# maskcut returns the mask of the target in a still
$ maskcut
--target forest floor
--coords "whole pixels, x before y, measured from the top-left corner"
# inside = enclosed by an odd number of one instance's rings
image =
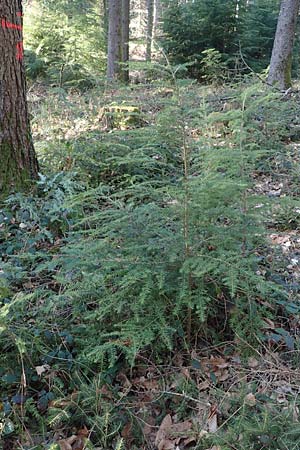
[[[248,170],[251,183],[246,191],[252,208],[259,210],[264,202],[268,204],[264,214],[265,245],[255,250],[263,262],[257,271],[259,276],[267,276],[287,293],[275,302],[265,298],[255,299],[267,312],[260,322],[260,332],[254,340],[247,342],[243,336],[230,330],[234,307],[225,303],[207,325],[208,331],[195,334],[190,344],[166,351],[158,357],[155,348],[147,348],[137,355],[134,364],[118,364],[104,382],[95,375],[94,379],[85,377],[85,371],[76,374],[76,363],[63,368],[44,359],[38,364],[30,352],[21,350],[15,358],[22,367],[21,376],[5,359],[0,370],[0,432],[3,450],[21,449],[100,450],[120,449],[151,450],[172,450],[195,449],[201,450],[300,449],[300,334],[300,265],[300,216],[299,187],[300,163],[300,120],[299,93],[293,92],[286,97],[282,94],[271,97],[264,92],[259,98],[249,125],[250,133],[262,142],[268,142],[267,156],[257,158]],[[179,105],[185,104],[188,119],[185,124],[190,142],[221,148],[234,140],[239,128],[236,121],[243,115],[246,101],[243,92],[250,88],[250,103],[256,101],[258,85],[219,88],[194,85],[179,87],[159,83],[91,92],[84,94],[34,85],[29,93],[34,139],[43,174],[52,177],[59,173],[78,173],[80,179],[94,186],[103,175],[105,162],[96,157],[100,145],[108,152],[118,145],[145,145],[158,121],[165,127],[174,126],[168,110],[176,95]],[[13,283],[8,287],[15,293],[24,292],[27,296],[28,307],[35,311],[45,307],[43,300],[37,305],[32,303],[31,293],[54,282],[42,269],[36,278],[24,273],[14,289]],[[64,246],[65,233],[60,232],[48,241],[45,232],[39,242],[41,251],[53,255]],[[4,261],[9,254],[22,254],[26,240],[32,238],[32,227],[26,238],[15,236],[10,248],[0,244]],[[11,224],[26,229],[26,222],[12,217]],[[66,387],[66,380],[72,379],[72,371],[81,381]],[[49,396],[52,389],[60,392],[60,398]],[[34,312],[32,321],[38,323],[38,313]],[[203,132],[205,116],[209,124]],[[37,372],[30,382],[31,371]],[[216,302],[222,303],[222,292]],[[80,419],[72,420],[78,411]],[[15,200],[9,203],[12,212]],[[20,342],[27,339],[20,333]],[[14,353],[9,345],[5,351]],[[201,120],[196,116],[201,108]]]

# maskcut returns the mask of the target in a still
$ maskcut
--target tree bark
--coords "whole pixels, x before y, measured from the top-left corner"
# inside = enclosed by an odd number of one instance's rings
[[[19,189],[23,187],[31,180],[37,178],[38,170],[38,165],[32,141],[26,95],[26,86],[23,53],[22,10],[22,0],[1,0],[0,3],[0,194],[6,193],[14,189]]]
[[[122,57],[121,78],[125,83],[129,83],[129,64],[128,66],[129,58],[129,50],[130,28],[130,0],[122,0]]]
[[[147,0],[147,35],[146,56],[146,61],[151,61],[152,53],[153,34],[154,22],[154,0]]]
[[[122,12],[122,0],[110,0],[108,10],[108,45],[107,78],[110,80],[120,79],[121,67],[120,63],[122,60],[122,22],[121,18]]]
[[[279,88],[283,90],[289,88],[291,85],[292,54],[297,20],[300,4],[300,0],[282,0],[273,48],[268,79],[268,84],[277,84]]]

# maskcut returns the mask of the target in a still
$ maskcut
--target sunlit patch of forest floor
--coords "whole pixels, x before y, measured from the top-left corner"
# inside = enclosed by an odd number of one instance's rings
[[[256,298],[256,302],[265,313],[261,318],[258,332],[251,341],[230,329],[236,305],[228,305],[221,291],[216,299],[215,315],[189,342],[157,355],[156,348],[146,348],[137,355],[133,366],[120,359],[106,370],[104,379],[96,371],[91,378],[94,368],[80,370],[70,362],[62,369],[57,362],[41,358],[39,364],[24,350],[15,357],[22,366],[21,377],[14,378],[13,365],[1,366],[0,430],[3,450],[22,449],[82,450],[86,449],[177,450],[181,449],[220,450],[300,449],[299,399],[300,385],[300,339],[299,335],[300,301],[300,237],[299,232],[300,216],[299,187],[300,161],[300,122],[299,93],[270,95],[264,86],[252,82],[219,88],[202,86],[179,81],[177,86],[167,82],[127,87],[114,87],[82,93],[35,84],[29,91],[33,134],[43,174],[51,178],[61,171],[67,175],[75,172],[78,179],[94,188],[102,179],[118,183],[118,166],[113,166],[112,155],[124,155],[150,143],[158,148],[160,135],[166,140],[179,118],[170,116],[168,108],[176,104],[184,113],[184,126],[191,149],[196,145],[217,149],[237,145],[239,135],[246,131],[241,157],[255,148],[257,155],[241,165],[249,180],[244,209],[263,210],[264,244],[255,249],[259,262],[256,274],[278,285],[279,293],[276,299]],[[43,299],[37,304],[31,304],[30,293],[47,284],[48,288],[60,293],[59,280],[42,268],[36,277],[24,273],[15,286],[7,288],[28,295],[28,307],[36,311],[31,321],[38,321],[38,310],[46,306]],[[63,249],[69,230],[55,229],[52,223],[50,240],[43,234],[38,243],[41,252],[55,255]],[[6,255],[21,252],[17,234],[11,244],[17,248],[2,248],[3,260],[10,259]],[[12,216],[10,220],[14,227],[26,229],[26,222]],[[61,347],[68,346],[68,335],[61,337]],[[68,311],[64,311],[65,328],[68,329]],[[99,148],[104,155],[99,158]],[[6,352],[14,352],[9,346]],[[12,200],[9,207],[14,211]]]

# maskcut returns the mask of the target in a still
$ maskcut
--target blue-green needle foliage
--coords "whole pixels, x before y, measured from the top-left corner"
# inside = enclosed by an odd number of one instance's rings
[[[4,263],[5,286],[13,283],[15,270],[20,286],[32,285],[30,297],[23,290],[9,307],[5,299],[3,313],[4,333],[10,330],[15,335],[21,333],[23,340],[30,334],[30,349],[39,341],[39,351],[44,348],[41,362],[70,364],[75,360],[81,364],[114,363],[122,354],[132,362],[138,353],[152,346],[157,356],[177,345],[184,346],[199,333],[206,338],[220,340],[237,335],[243,340],[256,345],[265,311],[261,299],[267,299],[270,303],[277,293],[276,286],[267,280],[260,270],[262,259],[260,249],[265,243],[264,217],[269,206],[251,192],[253,170],[270,158],[269,151],[273,122],[270,118],[274,111],[274,98],[272,94],[264,94],[262,86],[250,87],[233,99],[228,112],[215,112],[214,103],[195,97],[194,86],[176,87],[155,124],[148,128],[135,130],[137,140],[132,132],[109,134],[105,144],[100,142],[98,154],[100,171],[97,184],[92,188],[70,184],[70,180],[57,177],[55,182],[41,180],[50,215],[57,219],[48,226],[45,207],[33,199],[29,203],[38,213],[30,230],[30,246],[22,224],[21,249]],[[72,344],[57,346],[57,339],[65,342],[65,332],[72,334]],[[34,211],[18,206],[17,211],[28,211],[29,217],[17,222],[33,221]],[[56,337],[49,339],[43,333],[49,329]],[[46,280],[35,289],[35,279]],[[50,229],[50,236],[39,234]],[[59,239],[55,245],[55,232]]]
[[[251,182],[250,172],[264,155],[259,141],[255,142],[255,133],[260,134],[259,125],[253,118],[260,99],[255,102],[254,94],[251,90],[236,100],[235,108],[225,114],[211,113],[205,103],[195,105],[192,87],[183,93],[179,90],[153,128],[156,145],[150,143],[133,150],[124,146],[122,155],[115,154],[115,147],[111,145],[111,175],[123,181],[119,184],[109,182],[101,183],[97,188],[80,195],[72,201],[84,209],[84,216],[69,236],[61,257],[58,281],[65,286],[64,297],[72,309],[72,316],[76,323],[75,331],[81,359],[93,362],[100,362],[109,353],[112,362],[121,350],[131,360],[143,349],[151,345],[158,351],[171,348],[176,340],[184,341],[190,325],[193,333],[206,332],[206,323],[226,310],[231,311],[231,321],[236,332],[243,334],[244,339],[255,341],[262,316],[257,298],[271,297],[276,288],[260,275],[258,250],[264,241],[263,215],[264,207],[256,208],[258,200],[248,193]],[[214,324],[223,330],[227,320],[223,314]],[[231,141],[224,135],[224,140],[216,139],[215,133],[229,133]],[[193,124],[198,130],[193,136]]]

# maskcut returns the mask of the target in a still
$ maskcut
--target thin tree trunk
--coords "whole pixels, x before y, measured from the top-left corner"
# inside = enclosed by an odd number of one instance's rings
[[[105,36],[107,40],[108,28],[108,11],[107,0],[103,0],[102,3],[102,17],[101,26],[103,26],[105,32]]]
[[[146,59],[147,61],[151,61],[152,54],[152,50],[154,21],[154,0],[147,0],[147,36],[146,55]]]
[[[130,0],[122,0],[122,65],[121,78],[125,83],[129,82],[129,64],[128,66],[129,58],[129,50],[130,28]]]
[[[122,12],[122,0],[109,0],[108,15],[108,49],[107,78],[110,80],[114,80],[120,78],[121,68],[120,62],[122,61],[122,22],[121,18]]]
[[[2,194],[14,189],[18,189],[25,186],[29,181],[37,177],[38,171],[38,165],[32,141],[26,96],[26,86],[23,53],[22,10],[22,0],[1,0],[0,3],[0,193]]]
[[[291,79],[292,57],[293,48],[296,26],[299,9],[300,0],[282,0],[273,48],[268,79],[268,83],[273,84],[278,84],[279,89],[286,89],[291,86]]]

